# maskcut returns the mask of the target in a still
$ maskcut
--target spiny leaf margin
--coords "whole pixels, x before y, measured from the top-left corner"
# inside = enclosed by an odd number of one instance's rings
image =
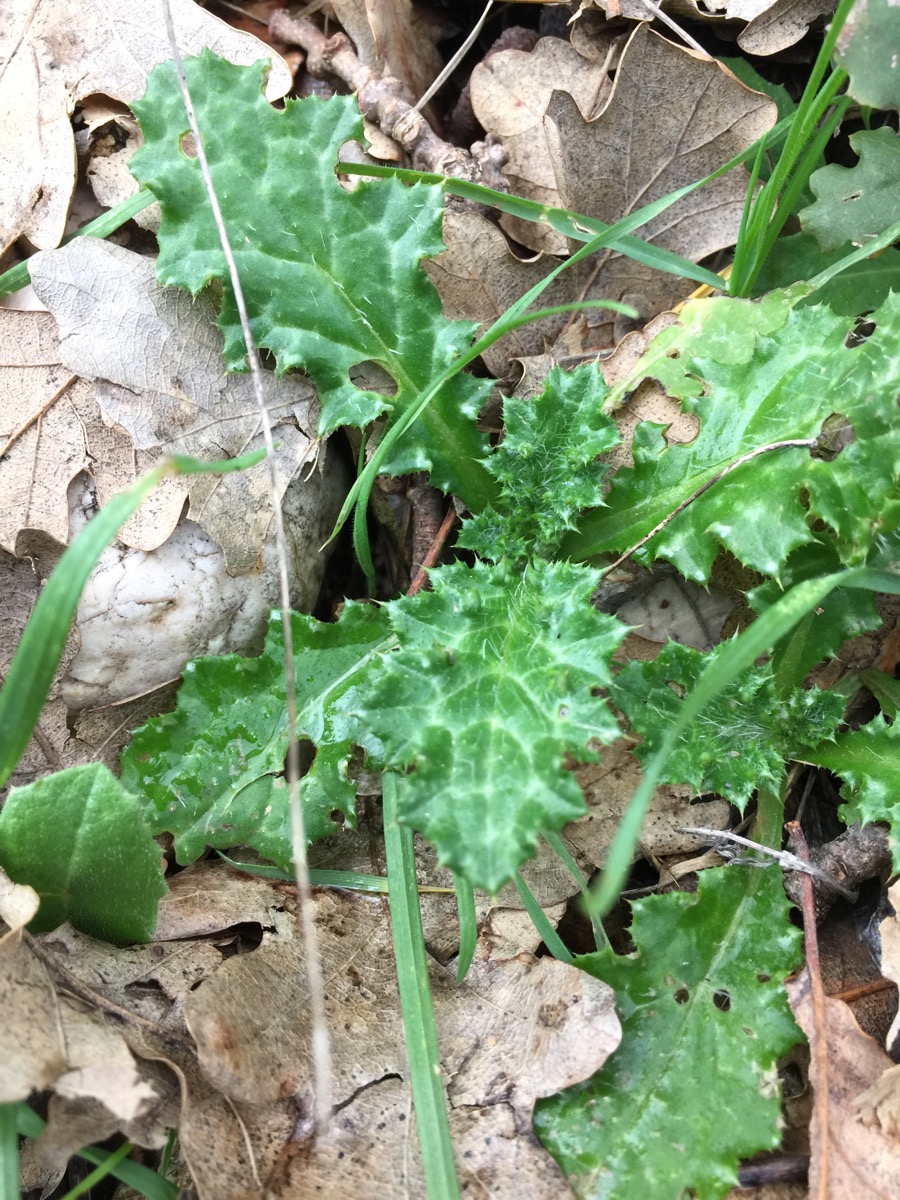
[[[769,663],[743,671],[685,732],[667,762],[663,783],[691,785],[699,793],[716,792],[742,809],[758,787],[778,793],[784,782],[785,762],[794,747],[831,738],[844,713],[844,698],[817,688],[794,688],[784,697],[777,692]],[[655,752],[658,734],[674,722],[683,696],[692,690],[705,666],[719,655],[719,649],[704,653],[670,641],[651,662],[632,661],[616,675],[610,690],[613,703],[626,714],[633,730],[644,740],[634,750],[641,763]]]
[[[263,653],[257,658],[232,655],[199,659],[187,664],[175,711],[150,720],[137,731],[122,757],[122,782],[144,800],[154,833],[173,833],[179,863],[194,861],[208,845],[219,850],[245,844],[288,871],[292,862],[288,792],[283,773],[288,740],[284,663],[284,639],[279,612],[273,613]],[[324,624],[306,615],[292,614],[298,713],[298,735],[315,746],[315,758],[300,784],[307,839],[312,843],[339,830],[338,812],[354,823],[356,787],[349,771],[352,752],[363,736],[351,719],[336,711],[336,701],[378,661],[377,653],[393,641],[384,613],[377,607],[348,603],[336,624]],[[377,745],[368,737],[370,752]]]
[[[323,436],[343,425],[366,427],[386,413],[392,421],[413,406],[419,396],[470,343],[475,325],[444,320],[438,294],[419,263],[441,252],[442,189],[423,183],[410,188],[394,180],[359,184],[352,193],[342,187],[334,171],[343,143],[364,140],[362,121],[354,97],[288,99],[282,112],[267,103],[261,88],[268,63],[239,68],[205,49],[198,58],[184,59],[184,67],[258,345],[274,352],[280,371],[301,367],[315,379],[322,405],[320,432]],[[145,142],[131,160],[131,171],[157,195],[162,212],[157,270],[160,282],[185,288],[195,295],[215,280],[221,284],[223,296],[220,320],[229,370],[245,369],[246,350],[225,261],[197,162],[185,152],[183,141],[187,123],[173,64],[163,62],[150,73],[144,98],[134,104]],[[487,444],[474,422],[491,383],[457,374],[442,389],[384,466],[390,474],[430,469],[434,484],[475,504],[482,498],[488,478],[480,464]],[[352,369],[374,361],[395,381],[396,395],[388,396],[350,381]]]
[[[596,761],[599,746],[613,741],[620,731],[599,691],[610,684],[610,658],[628,631],[624,624],[590,607],[599,572],[573,563],[536,561],[519,570],[477,562],[471,567],[460,562],[431,572],[432,591],[392,602],[386,607],[400,647],[384,656],[376,679],[346,693],[340,705],[383,746],[385,766],[408,771],[398,806],[399,818],[417,829],[436,846],[440,862],[465,876],[472,885],[495,894],[534,851],[541,830],[557,830],[586,811],[582,794],[565,760]]]
[[[701,872],[697,894],[675,893],[635,901],[632,935],[637,951],[625,957],[606,951],[577,958],[576,964],[615,988],[623,1032],[622,1044],[594,1078],[536,1105],[535,1126],[538,1137],[559,1163],[581,1200],[631,1200],[635,1197],[675,1197],[692,1188],[701,1200],[718,1200],[736,1185],[739,1159],[777,1146],[781,1138],[776,1059],[800,1039],[781,982],[799,959],[800,933],[788,923],[789,906],[778,869],[742,871],[732,867]]]

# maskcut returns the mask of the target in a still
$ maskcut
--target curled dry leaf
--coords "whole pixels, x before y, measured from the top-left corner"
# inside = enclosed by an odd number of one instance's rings
[[[844,1200],[850,1196],[889,1197],[900,1194],[900,1159],[897,1155],[895,1136],[882,1129],[875,1117],[878,1101],[870,1090],[894,1064],[874,1040],[861,1031],[847,1003],[826,997],[819,1013],[813,997],[809,974],[808,969],[787,985],[794,1016],[809,1039],[811,1051],[810,1079],[815,1095],[811,1133],[810,1194],[826,1200]],[[869,1125],[860,1120],[860,1113],[872,1121]]]
[[[586,122],[566,92],[554,92],[547,110],[549,143],[564,206],[610,223],[683,185],[703,178],[771,128],[777,118],[775,103],[743,86],[725,69],[678,47],[641,25],[635,30],[623,52],[610,100],[596,119]],[[640,236],[695,262],[735,242],[746,193],[746,178],[741,171],[734,171],[684,198],[640,229]],[[602,287],[596,294],[619,299],[624,292]]]
[[[154,65],[171,58],[161,0],[147,0],[136,9],[128,0],[87,0],[75,11],[52,0],[7,0],[0,11],[0,60],[5,63],[0,85],[0,127],[4,132],[0,163],[4,185],[0,199],[0,253],[22,234],[42,250],[57,246],[62,236],[75,182],[75,152],[70,115],[81,99],[97,93],[127,103],[143,95],[147,75]],[[249,65],[272,53],[252,35],[236,31],[189,0],[170,0],[179,46],[183,54],[197,53],[204,45],[236,63]],[[290,74],[282,60],[275,55],[266,90],[271,100],[283,96],[291,85]]]
[[[413,1124],[388,916],[383,900],[333,892],[317,894],[315,904],[327,985],[336,1109],[328,1129],[311,1136],[306,971],[295,933],[295,901],[287,887],[201,863],[176,875],[160,906],[160,930],[173,940],[119,950],[63,928],[41,940],[43,961],[29,950],[3,974],[8,1013],[19,1014],[0,1031],[0,1080],[19,1061],[19,1097],[34,1087],[52,1087],[64,1072],[77,1069],[86,1094],[108,1067],[106,1087],[124,1087],[123,1102],[139,1115],[117,1124],[140,1145],[155,1146],[161,1118],[177,1128],[201,1200],[259,1196],[425,1195]],[[519,956],[478,962],[461,987],[436,963],[431,970],[447,1098],[464,1193],[530,1200],[569,1194],[564,1178],[530,1131],[533,1102],[594,1072],[619,1043],[613,993],[604,983],[554,960]],[[97,1112],[93,1098],[83,1094],[65,1101],[54,1096],[45,1140],[52,1158],[108,1132],[109,1112]],[[262,928],[261,945],[227,957],[207,935],[250,922]],[[83,999],[71,1001],[50,983],[58,962],[76,975]],[[86,988],[102,993],[123,1012],[116,1024],[86,1008]],[[35,1048],[29,1039],[37,1001],[46,1002]],[[149,1087],[157,1098],[139,1101]]]
[[[598,110],[612,84],[602,67],[582,56],[570,43],[558,38],[541,38],[531,52],[511,48],[491,55],[473,70],[469,86],[474,113],[483,127],[500,138],[509,160],[503,170],[513,193],[549,206],[559,206],[560,200],[544,129],[544,117],[552,91],[561,87],[571,96],[584,118],[589,120]],[[504,216],[500,223],[511,236],[529,248],[559,254],[567,251],[567,240],[549,227]]]
[[[749,53],[761,56],[773,55],[799,42],[818,17],[833,11],[835,5],[827,0],[664,0],[660,7],[672,17],[710,24],[746,22],[746,26],[737,39],[740,46]],[[646,22],[652,14],[642,0],[616,0],[616,12],[632,20]],[[580,16],[611,9],[606,0],[582,0]]]
[[[106,421],[126,430],[138,451],[185,454],[204,459],[233,457],[261,445],[260,423],[249,375],[224,375],[221,336],[215,326],[212,302],[157,284],[152,260],[98,239],[78,239],[57,251],[36,255],[30,262],[35,290],[57,320],[60,336],[59,355],[68,370],[83,378],[99,381],[97,396]],[[183,483],[183,494],[190,497],[189,513],[220,545],[234,575],[254,570],[272,515],[267,469],[262,464],[253,470],[220,477],[201,475]],[[317,408],[312,387],[304,377],[294,375],[278,381],[267,375],[270,418],[281,444],[276,453],[282,493],[301,466],[313,459]],[[169,509],[156,530],[144,529],[138,542],[125,535],[124,541],[145,550],[154,549],[172,532],[181,507],[173,515]]]
[[[64,545],[95,509],[168,451],[212,460],[241,454],[262,444],[255,401],[248,376],[225,376],[221,364],[221,342],[209,300],[162,288],[154,281],[152,260],[95,239],[79,239],[62,249],[32,258],[34,283],[60,326],[57,340],[47,313],[0,313],[0,322],[13,396],[9,434],[15,434],[4,466],[0,544],[15,554],[33,553],[36,530]],[[168,480],[123,530],[120,541],[106,551],[83,593],[76,620],[82,645],[63,690],[67,704],[79,708],[138,695],[179,675],[186,659],[203,654],[252,651],[261,644],[268,612],[277,602],[277,574],[270,530],[272,511],[266,464],[244,473]],[[314,468],[316,405],[313,387],[302,377],[267,377],[282,505],[287,516],[289,571],[294,607],[305,611],[314,606],[326,559],[318,550],[329,534],[345,491],[345,472],[338,455],[322,450]],[[182,517],[186,498],[191,520]]]

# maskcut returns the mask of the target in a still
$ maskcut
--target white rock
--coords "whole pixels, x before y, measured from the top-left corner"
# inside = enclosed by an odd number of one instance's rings
[[[62,682],[62,697],[71,709],[96,707],[142,695],[179,676],[186,661],[202,655],[259,652],[271,609],[279,606],[276,556],[271,528],[263,551],[261,571],[257,575],[229,576],[220,547],[193,521],[182,519],[169,539],[150,553],[114,543],[104,554],[86,586],[77,609],[76,630],[81,646]],[[346,470],[335,451],[323,450],[320,462],[310,476],[308,466],[288,486],[283,505],[289,544],[289,575],[293,609],[307,612],[315,605],[329,551],[319,551],[331,531],[349,485]],[[96,505],[90,477],[82,474],[69,489],[71,536],[86,523]]]

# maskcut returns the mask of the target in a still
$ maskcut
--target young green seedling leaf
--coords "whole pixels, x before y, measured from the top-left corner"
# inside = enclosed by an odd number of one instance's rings
[[[0,816],[0,865],[15,882],[27,883],[39,893],[42,905],[30,928],[35,932],[51,930],[67,920],[92,937],[120,944],[150,940],[155,929],[158,902],[167,889],[162,875],[160,850],[152,836],[139,803],[101,763],[69,768],[10,791]]]
[[[533,554],[550,558],[565,532],[575,528],[575,519],[582,510],[603,505],[602,487],[608,468],[597,458],[622,441],[616,425],[600,408],[608,390],[596,364],[588,364],[569,374],[557,367],[552,370],[540,395],[533,400],[509,398],[504,403],[505,437],[485,464],[501,485],[500,512],[491,507],[465,523],[459,543],[494,561],[508,558],[515,563]]]
[[[747,669],[726,687],[714,705],[710,705],[682,735],[666,764],[662,782],[691,785],[699,793],[716,792],[742,809],[758,787],[778,793],[784,781],[785,761],[794,746],[831,738],[845,708],[843,697],[827,691],[797,688],[784,697],[776,691],[770,665]],[[717,650],[705,654],[670,641],[652,662],[632,661],[616,675],[610,690],[612,702],[626,714],[633,730],[644,739],[634,752],[642,763],[655,752],[658,732],[670,726],[677,717],[683,698],[695,685],[703,668],[721,653]]]
[[[412,769],[397,800],[400,819],[420,830],[436,847],[441,862],[488,892],[497,892],[533,852],[542,829],[556,830],[585,811],[584,799],[566,761],[595,761],[599,746],[616,738],[619,729],[598,691],[608,684],[610,658],[628,630],[622,623],[590,608],[598,573],[575,564],[536,562],[519,571],[460,563],[431,572],[433,591],[392,602],[387,609],[401,649],[385,654],[378,672],[346,693],[341,706],[383,744],[385,765]]]
[[[642,555],[668,558],[685,577],[706,582],[719,546],[725,546],[747,566],[774,576],[792,550],[821,538],[813,523],[818,516],[833,530],[842,562],[864,562],[900,473],[900,435],[894,383],[900,371],[900,297],[893,295],[870,317],[877,328],[861,345],[847,345],[848,322],[822,307],[796,309],[799,294],[775,293],[756,303],[726,298],[695,302],[685,307],[680,324],[661,332],[630,377],[610,395],[609,406],[644,378],[654,378],[698,418],[700,430],[692,444],[666,447],[661,426],[645,422],[637,427],[634,438],[634,467],[618,470],[606,499],[607,508],[588,515],[563,544],[563,551],[577,557],[627,548],[662,524]],[[841,416],[854,433],[849,444],[835,450],[819,440],[827,421]]]

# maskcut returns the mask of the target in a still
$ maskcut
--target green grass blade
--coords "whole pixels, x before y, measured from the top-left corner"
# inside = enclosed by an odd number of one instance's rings
[[[456,1200],[460,1195],[454,1161],[442,1081],[439,1052],[418,897],[412,831],[397,822],[398,780],[395,774],[386,771],[383,778],[384,830],[391,914],[397,974],[414,1106],[428,1197],[432,1200]]]
[[[518,871],[514,877],[516,889],[530,918],[547,949],[554,958],[570,965],[574,963],[574,957],[565,945],[521,875]]]
[[[457,962],[457,983],[461,983],[468,971],[473,960],[477,941],[477,923],[473,888],[462,875],[454,873],[453,878],[459,921],[459,952]]]
[[[759,150],[752,166],[732,263],[732,269],[729,284],[729,291],[733,291],[735,279],[742,280],[746,258],[751,245],[750,234],[755,206],[756,189],[766,149],[764,137],[759,144]]]
[[[0,1200],[19,1200],[19,1166],[17,1114],[18,1104],[0,1104]]]
[[[593,218],[548,206],[472,183],[435,174],[400,168],[343,163],[339,166],[341,173],[369,175],[386,178],[396,177],[407,183],[424,182],[441,185],[449,194],[492,206],[506,213],[531,222],[549,225],[558,232],[575,241],[588,242],[596,236],[617,228]],[[721,277],[691,261],[626,233],[613,234],[606,247],[653,268],[713,287],[721,287]],[[712,176],[655,202],[667,207],[695,188],[710,180]],[[727,163],[728,170],[746,160],[745,154]],[[644,224],[651,217],[645,216],[636,225]],[[774,130],[768,135],[771,140],[775,134]]]
[[[225,473],[256,464],[265,452],[254,452],[237,459],[214,463],[205,463],[182,456],[165,460],[140,477],[130,488],[112,498],[85,527],[65,551],[42,592],[26,626],[0,693],[0,729],[4,733],[0,748],[0,784],[5,782],[15,768],[35,728],[61,656],[82,589],[102,553],[115,537],[118,531],[165,476],[174,473]]]
[[[892,245],[900,239],[900,222],[897,222],[877,236],[851,252],[838,262],[833,264],[807,282],[811,293],[824,286],[843,271],[863,260],[871,257],[880,251]]]
[[[566,868],[578,886],[580,892],[585,901],[589,901],[590,893],[587,881],[578,865],[566,846],[560,833],[555,831],[545,831],[543,835],[544,839]],[[591,922],[594,943],[597,950],[609,948],[610,943],[600,918],[589,913]]]
[[[178,1189],[154,1171],[139,1163],[123,1160],[110,1171],[112,1175],[151,1200],[176,1200]],[[24,1102],[0,1107],[12,1110],[18,1135],[36,1140],[45,1128],[45,1121]],[[109,1156],[107,1152],[91,1146],[78,1151],[77,1156],[95,1165],[101,1165]],[[18,1200],[18,1178],[14,1198]]]
[[[668,758],[682,733],[707,704],[722,692],[732,680],[792,629],[836,587],[852,587],[900,595],[900,574],[863,567],[855,568],[797,584],[767,610],[747,629],[727,645],[722,653],[706,667],[693,691],[686,696],[677,720],[669,727],[656,752],[644,763],[642,783],[634,794],[611,845],[606,866],[591,896],[589,911],[599,917],[608,913],[616,901],[630,869],[633,854],[648,806]]]
[[[119,1164],[128,1154],[132,1148],[130,1142],[124,1142],[121,1146],[107,1155],[103,1162],[64,1195],[61,1200],[75,1200],[89,1191],[97,1184],[110,1175]]]
[[[108,211],[62,239],[60,245],[64,245],[78,237],[89,236],[104,238],[117,230],[130,219],[153,203],[155,198],[147,188],[141,188],[139,192],[123,201]],[[13,293],[28,284],[30,276],[27,260],[16,265],[0,275],[0,297]]]

